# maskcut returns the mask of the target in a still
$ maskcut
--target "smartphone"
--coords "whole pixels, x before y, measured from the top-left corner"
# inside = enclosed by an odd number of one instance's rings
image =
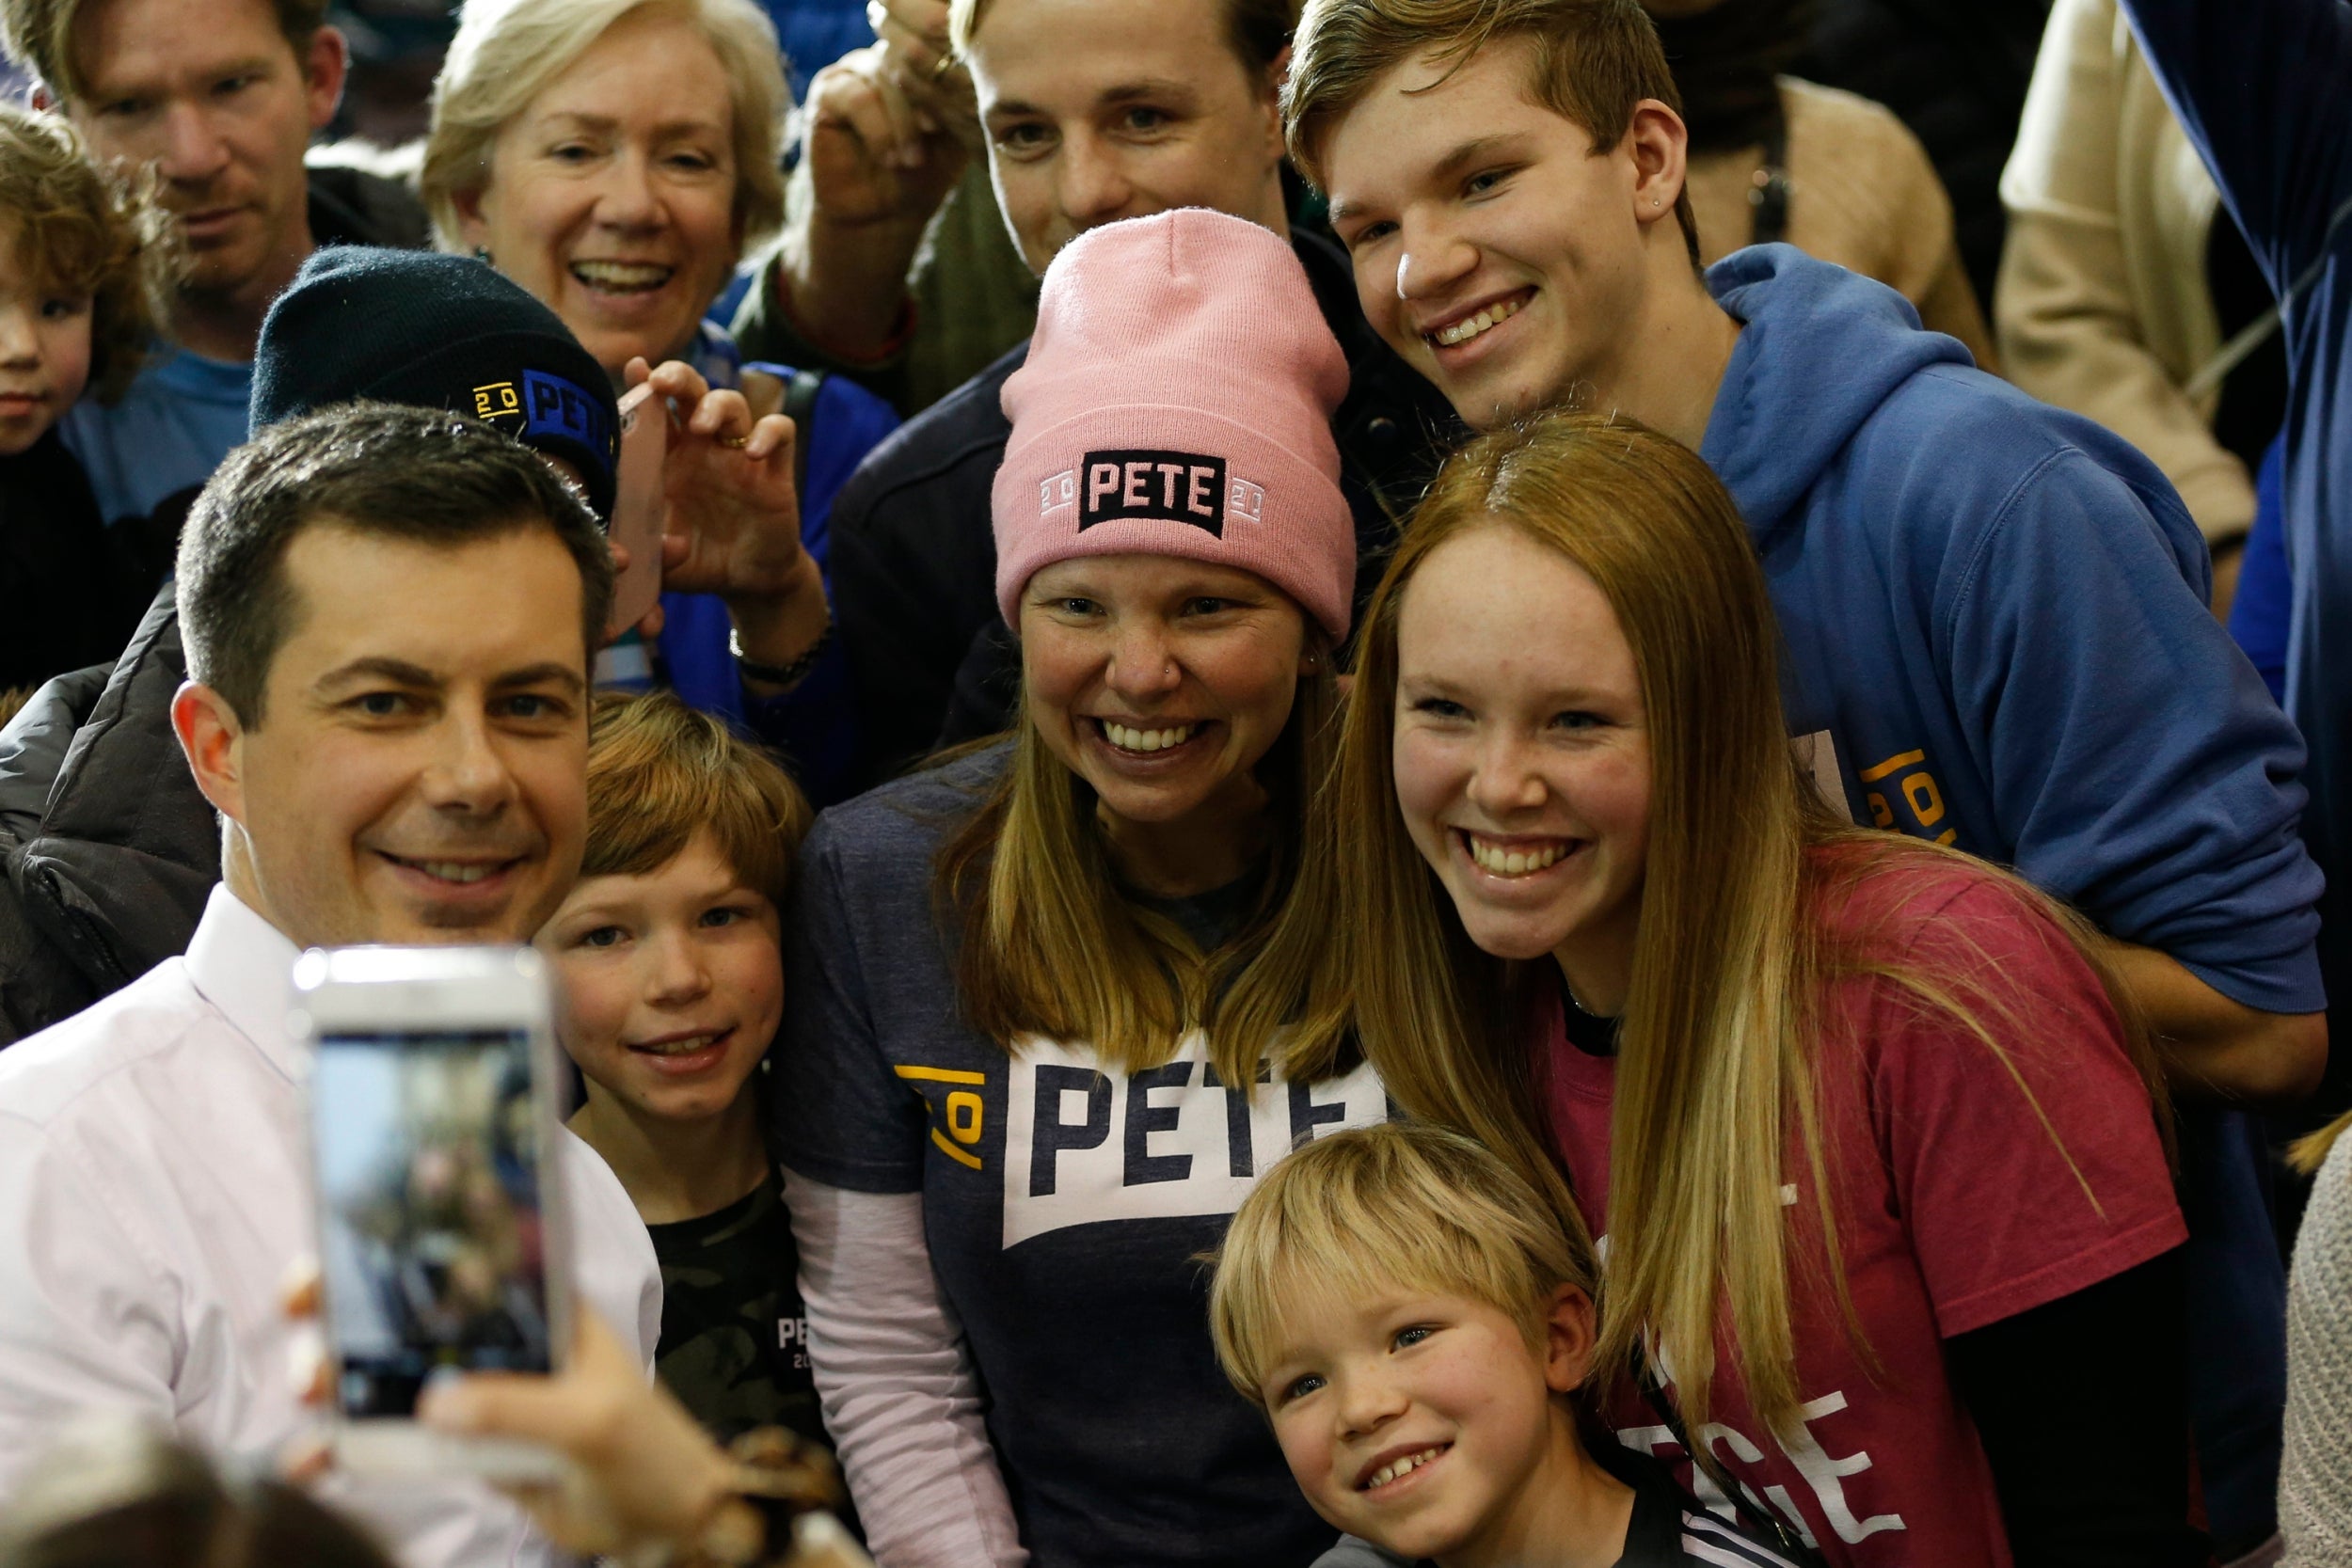
[[[418,1397],[433,1379],[456,1371],[552,1371],[570,1333],[569,1239],[561,1189],[548,1164],[558,1133],[558,1057],[548,969],[530,947],[368,947],[309,950],[295,963],[293,987],[294,1031],[308,1045],[310,1129],[326,1339],[338,1418],[333,1439],[341,1464],[358,1474],[421,1476],[462,1474],[516,1481],[557,1479],[563,1470],[554,1454],[532,1445],[447,1436],[413,1421]]]
[[[609,539],[629,551],[629,565],[618,578],[606,636],[612,639],[643,618],[654,606],[660,591],[660,544],[665,505],[664,475],[669,420],[667,403],[646,383],[630,389],[619,400],[620,432],[615,503],[607,529]]]

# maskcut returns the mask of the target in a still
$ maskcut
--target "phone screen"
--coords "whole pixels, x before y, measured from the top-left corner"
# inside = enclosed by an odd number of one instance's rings
[[[518,1030],[327,1035],[319,1039],[311,1085],[313,1137],[321,1207],[328,1331],[340,1365],[339,1407],[350,1418],[410,1416],[424,1383],[442,1370],[549,1370],[552,1366],[536,1114],[533,1108],[529,1035]]]

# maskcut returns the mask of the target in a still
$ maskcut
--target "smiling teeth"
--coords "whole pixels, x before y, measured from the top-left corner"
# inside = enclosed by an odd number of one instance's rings
[[[1110,721],[1104,721],[1104,735],[1112,745],[1125,751],[1150,752],[1174,747],[1189,739],[1199,726],[1191,724],[1158,730],[1135,729]]]
[[[1362,1490],[1368,1491],[1376,1489],[1406,1474],[1439,1456],[1443,1451],[1443,1448],[1434,1447],[1416,1453],[1402,1457],[1377,1470],[1363,1483]]]
[[[1555,843],[1534,850],[1513,849],[1507,850],[1489,844],[1474,835],[1467,835],[1473,859],[1481,868],[1501,876],[1521,876],[1547,869],[1563,858],[1567,851],[1566,845]]]
[[[1509,300],[1486,308],[1475,315],[1440,329],[1431,335],[1433,341],[1442,346],[1451,346],[1469,341],[1518,312],[1523,302],[1517,300]]]
[[[644,1045],[632,1048],[646,1053],[663,1056],[684,1055],[706,1050],[717,1041],[719,1035],[714,1033],[696,1036],[685,1039],[658,1044]]]
[[[496,868],[488,865],[420,861],[413,863],[417,868],[439,879],[460,883],[470,883],[478,881],[491,875]]]
[[[659,264],[614,261],[575,261],[570,265],[574,275],[592,284],[626,290],[649,290],[664,284],[674,273],[674,268]]]

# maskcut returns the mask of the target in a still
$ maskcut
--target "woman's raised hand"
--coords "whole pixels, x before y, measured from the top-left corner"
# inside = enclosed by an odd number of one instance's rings
[[[663,585],[666,590],[714,594],[733,607],[759,610],[803,592],[817,578],[803,543],[794,469],[796,436],[792,420],[779,414],[755,419],[740,392],[713,387],[682,360],[649,368],[638,357],[624,372],[631,388],[649,379],[676,410],[664,473]]]

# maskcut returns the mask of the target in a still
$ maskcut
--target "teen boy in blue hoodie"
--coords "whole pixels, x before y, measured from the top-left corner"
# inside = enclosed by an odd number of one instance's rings
[[[1635,0],[1309,0],[1297,32],[1284,107],[1293,157],[1327,193],[1370,321],[1477,428],[1565,400],[1622,409],[1697,448],[1739,500],[1769,575],[1788,650],[1788,701],[1798,736],[1824,736],[1854,815],[2005,863],[2082,910],[2114,940],[2109,955],[2161,1037],[2171,1078],[2185,1100],[2291,1101],[2310,1091],[2326,1061],[2325,1003],[2313,946],[2320,878],[2297,838],[2302,743],[2206,608],[2211,564],[2194,523],[2155,467],[2095,423],[2042,405],[1980,371],[1889,289],[1778,245],[1739,251],[1701,277],[1684,183],[1687,141],[1663,54]],[[2216,1114],[2189,1129],[2192,1334],[2211,1347],[2190,1369],[2202,1470],[2225,1553],[2268,1534],[2283,1378],[2283,1276],[2259,1188],[2259,1129]]]
[[[2124,0],[2150,63],[2221,188],[2222,196],[2280,299],[2292,374],[2280,513],[2296,587],[2290,621],[2286,701],[2311,749],[2305,776],[2314,800],[2303,825],[2306,843],[2330,874],[2321,947],[2324,972],[2339,993],[2352,986],[2352,488],[2344,470],[2352,459],[2352,8],[2339,0]],[[2352,1096],[2352,1053],[2330,1072],[2326,1100],[2332,1110]]]

